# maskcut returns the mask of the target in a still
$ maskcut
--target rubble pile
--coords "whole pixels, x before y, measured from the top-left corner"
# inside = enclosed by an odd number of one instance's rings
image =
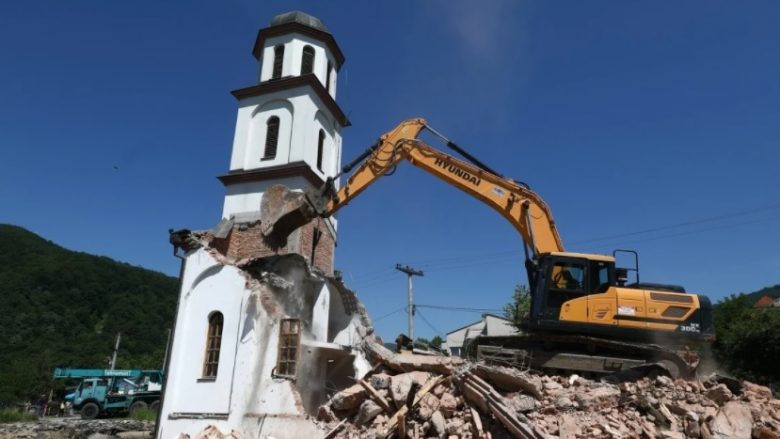
[[[107,419],[85,420],[71,417],[65,418],[56,418],[46,417],[35,421],[0,424],[0,439],[146,439],[151,438],[154,427],[154,422],[131,420],[133,419]]]
[[[326,424],[327,438],[519,438],[688,438],[780,438],[780,400],[774,398],[769,388],[713,375],[705,379],[676,380],[663,376],[613,383],[576,376],[548,376],[512,368],[465,362],[457,358],[420,356],[409,353],[394,354],[380,346],[370,346],[376,365],[369,374],[335,395],[319,409],[318,419]]]

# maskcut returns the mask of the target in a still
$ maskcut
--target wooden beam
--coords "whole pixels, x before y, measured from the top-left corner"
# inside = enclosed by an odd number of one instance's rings
[[[420,390],[415,396],[411,406],[406,405],[400,408],[393,417],[389,420],[386,428],[381,437],[386,438],[390,436],[398,427],[399,418],[405,416],[408,411],[419,403],[425,395],[431,391],[436,386],[449,378],[442,375],[429,380]]]
[[[398,439],[407,439],[407,435],[406,414],[402,414],[398,419]]]
[[[333,438],[344,425],[347,422],[348,418],[345,418],[340,422],[329,432],[322,438],[325,439],[329,439]]]
[[[479,413],[474,407],[469,406],[470,411],[472,419],[472,424],[474,428],[477,438],[483,439],[485,435]]]
[[[388,402],[376,389],[363,379],[359,379],[358,382],[368,393],[371,398],[384,410],[389,413],[391,412],[390,406]]]

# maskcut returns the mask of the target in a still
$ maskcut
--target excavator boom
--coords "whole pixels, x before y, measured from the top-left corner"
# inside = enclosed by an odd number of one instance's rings
[[[283,245],[289,233],[317,217],[329,217],[356,197],[381,177],[389,172],[402,161],[407,161],[480,200],[495,210],[511,223],[534,254],[564,251],[563,245],[549,208],[539,195],[528,188],[511,180],[499,176],[482,167],[465,162],[434,148],[417,138],[427,126],[425,120],[417,118],[404,121],[391,131],[382,136],[374,146],[360,157],[365,159],[337,192],[330,181],[318,192],[306,192],[307,204],[280,217],[266,236],[272,242]],[[350,164],[345,169],[352,169]]]

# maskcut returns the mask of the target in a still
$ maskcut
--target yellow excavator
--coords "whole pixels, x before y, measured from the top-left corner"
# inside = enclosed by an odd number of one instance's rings
[[[303,205],[284,214],[268,229],[265,239],[270,245],[283,246],[291,232],[317,217],[329,217],[345,206],[381,177],[391,172],[400,162],[405,160],[482,201],[502,215],[522,235],[530,291],[531,307],[520,335],[503,337],[479,337],[467,347],[469,355],[485,360],[524,367],[601,375],[625,371],[646,371],[658,369],[674,377],[692,375],[698,358],[687,346],[715,341],[711,303],[706,296],[688,293],[680,286],[639,282],[638,255],[632,250],[616,250],[634,255],[634,268],[616,268],[616,256],[566,252],[549,208],[542,198],[527,185],[502,176],[429,126],[423,118],[405,120],[341,170],[343,175],[355,170],[339,189],[331,178],[318,190],[307,191]],[[417,138],[425,128],[468,161],[461,160],[434,148]],[[629,271],[635,272],[636,282],[628,283]]]

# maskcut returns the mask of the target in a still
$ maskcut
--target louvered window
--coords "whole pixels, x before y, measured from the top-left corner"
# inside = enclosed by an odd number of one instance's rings
[[[221,343],[221,337],[223,326],[223,315],[219,312],[212,312],[209,316],[208,322],[209,322],[208,328],[206,349],[203,370],[203,378],[216,378],[218,369]]]
[[[284,58],[284,50],[285,50],[283,45],[279,45],[274,48],[274,58],[272,78],[270,79],[277,79],[281,78],[282,74],[282,70]]]
[[[267,120],[265,147],[262,159],[265,160],[270,160],[274,158],[276,154],[279,134],[279,129],[280,121],[278,117],[272,116]]]
[[[319,133],[318,143],[317,156],[317,167],[322,173],[322,165],[323,159],[325,134],[323,130],[320,130]]]
[[[328,91],[330,91],[331,84],[330,83],[331,79],[331,75],[332,65],[330,61],[329,60],[327,64],[326,79],[326,83],[325,83],[327,92]]]
[[[314,61],[315,55],[314,49],[310,46],[306,45],[303,49],[301,71],[301,75],[309,74],[313,72]]]
[[[296,374],[297,361],[299,356],[300,334],[300,320],[296,319],[282,319],[280,328],[276,375],[290,378],[294,378]]]

